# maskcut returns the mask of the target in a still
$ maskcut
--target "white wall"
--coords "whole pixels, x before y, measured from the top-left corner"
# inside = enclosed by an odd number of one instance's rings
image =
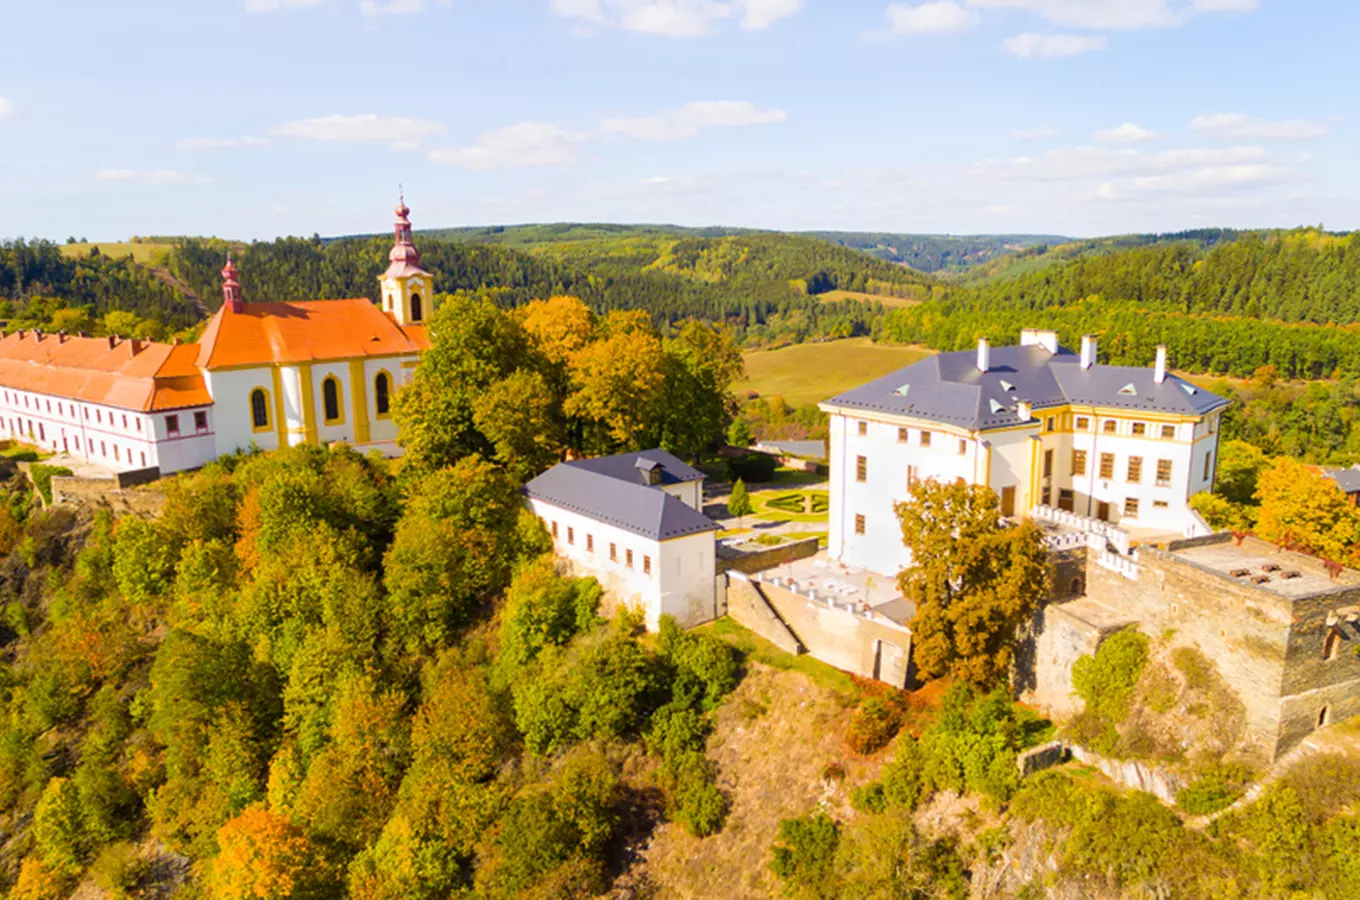
[[[555,522],[554,553],[569,562],[575,575],[595,577],[616,600],[644,609],[649,629],[657,628],[661,614],[672,614],[686,627],[713,618],[715,569],[714,532],[709,532],[658,542],[536,499],[528,500],[531,510],[545,523],[551,533]],[[627,566],[628,550],[633,551],[633,566]],[[616,559],[610,559],[611,543],[616,549]],[[593,538],[593,550],[586,549]],[[650,572],[644,570],[649,560]]]
[[[679,483],[660,486],[667,493],[677,497],[693,509],[702,512],[702,480]]]
[[[214,400],[217,454],[224,455],[249,448],[253,444],[264,450],[278,449],[276,423],[277,403],[271,370],[268,366],[246,369],[204,371],[205,381]],[[257,388],[265,389],[269,402],[270,428],[259,432],[254,432],[250,404],[250,394]]]

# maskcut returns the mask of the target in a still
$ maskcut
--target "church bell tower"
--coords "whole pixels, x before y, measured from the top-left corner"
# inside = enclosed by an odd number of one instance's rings
[[[399,325],[426,324],[432,312],[432,277],[420,265],[420,255],[412,240],[412,228],[409,218],[410,211],[402,196],[396,209],[395,242],[389,254],[390,266],[380,278],[381,303],[383,311],[391,315]]]

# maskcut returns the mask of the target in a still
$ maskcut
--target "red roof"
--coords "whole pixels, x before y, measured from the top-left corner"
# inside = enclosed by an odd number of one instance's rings
[[[237,312],[224,305],[210,321],[198,344],[197,365],[204,369],[348,359],[409,354],[414,355],[429,347],[424,325],[401,326],[366,298],[344,300],[246,303]]]
[[[9,388],[138,411],[151,411],[212,404],[212,400],[200,371],[193,365],[198,351],[195,345],[178,345],[114,338],[95,338],[21,331],[0,337],[0,383]]]

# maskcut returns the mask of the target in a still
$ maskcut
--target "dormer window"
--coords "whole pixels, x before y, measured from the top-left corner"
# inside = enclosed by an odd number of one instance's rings
[[[1118,394],[1126,396],[1136,396],[1137,392],[1136,387],[1131,383],[1130,383],[1119,389]]]
[[[1004,392],[1012,392],[1016,389],[1014,385],[1007,381],[1001,380],[999,383]]]

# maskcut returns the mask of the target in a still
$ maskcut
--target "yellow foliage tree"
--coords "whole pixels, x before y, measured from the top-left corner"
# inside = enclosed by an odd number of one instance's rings
[[[17,881],[6,896],[11,900],[60,900],[67,895],[71,880],[70,876],[64,871],[47,865],[36,857],[31,856],[23,859]]]
[[[1262,539],[1341,563],[1352,564],[1359,562],[1360,514],[1349,502],[1337,484],[1311,467],[1282,456],[1258,477],[1256,496],[1261,505],[1255,533]]]
[[[334,885],[329,866],[304,832],[287,817],[270,812],[261,805],[253,805],[221,827],[217,835],[220,852],[211,863],[206,884],[209,896],[217,900],[298,900],[324,895]]]
[[[624,330],[591,344],[574,355],[570,364],[574,392],[567,399],[564,407],[566,414],[594,421],[605,431],[610,441],[627,448],[639,448],[653,442],[663,413],[665,377],[662,342],[652,331],[634,327],[629,322]]]
[[[545,300],[535,300],[523,307],[520,314],[524,328],[542,354],[555,365],[565,365],[571,356],[586,346],[592,340],[595,328],[593,316],[583,302],[577,298],[569,296],[555,296]]]

